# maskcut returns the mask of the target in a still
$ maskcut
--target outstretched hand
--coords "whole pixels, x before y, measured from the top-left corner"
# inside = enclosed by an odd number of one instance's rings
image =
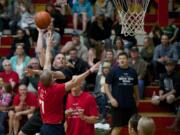
[[[29,68],[26,68],[25,70],[25,74],[28,76],[32,76],[33,74],[33,69]]]
[[[92,66],[89,70],[91,71],[89,72],[95,73],[93,72],[98,71],[100,63],[101,62],[97,62],[96,64]]]

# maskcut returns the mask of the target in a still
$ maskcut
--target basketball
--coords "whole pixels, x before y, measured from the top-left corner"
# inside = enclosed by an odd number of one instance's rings
[[[46,29],[49,25],[51,22],[51,17],[49,13],[45,11],[41,11],[37,13],[36,12],[35,18],[34,16],[36,26],[41,29]]]

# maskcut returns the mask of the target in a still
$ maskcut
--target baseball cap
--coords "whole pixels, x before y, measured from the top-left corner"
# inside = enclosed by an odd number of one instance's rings
[[[165,65],[175,65],[175,62],[173,60],[169,60],[165,62]]]

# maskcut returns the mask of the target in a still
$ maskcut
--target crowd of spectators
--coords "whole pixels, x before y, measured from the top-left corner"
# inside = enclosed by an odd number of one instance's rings
[[[111,69],[117,68],[119,64],[118,59],[119,54],[126,52],[129,57],[128,64],[132,69],[136,71],[138,80],[138,88],[140,99],[144,99],[144,92],[146,85],[150,84],[154,81],[160,83],[160,93],[153,93],[152,102],[157,105],[165,101],[169,104],[175,103],[180,95],[180,88],[178,84],[180,77],[176,70],[180,54],[179,28],[171,22],[167,27],[162,28],[156,24],[149,34],[144,35],[143,48],[139,50],[136,37],[132,36],[126,36],[121,33],[121,28],[120,19],[111,0],[73,0],[68,1],[58,0],[54,3],[46,3],[45,10],[52,16],[52,21],[46,30],[37,29],[34,20],[35,10],[33,5],[30,0],[0,0],[0,30],[1,34],[7,34],[7,29],[15,37],[11,46],[9,55],[2,58],[1,61],[2,68],[0,74],[0,113],[1,123],[0,134],[4,135],[5,131],[4,121],[9,117],[9,135],[18,135],[22,119],[26,116],[29,120],[37,107],[37,96],[39,76],[47,60],[50,60],[49,65],[56,83],[64,83],[70,80],[73,75],[80,75],[95,65],[96,62],[100,61],[100,65],[98,71],[89,75],[85,80],[85,90],[91,92],[94,96],[99,107],[101,119],[104,122],[107,115],[108,105],[108,100],[105,89],[106,79]],[[64,30],[68,24],[67,14],[71,12],[73,20],[73,31],[71,34],[72,39],[63,45],[60,44],[64,34]],[[35,52],[30,57],[30,48],[35,45]],[[51,50],[49,56],[47,50],[49,43],[51,46]],[[51,34],[51,40],[49,40],[49,31]],[[83,27],[79,26],[80,21]],[[114,83],[109,80],[109,84]]]

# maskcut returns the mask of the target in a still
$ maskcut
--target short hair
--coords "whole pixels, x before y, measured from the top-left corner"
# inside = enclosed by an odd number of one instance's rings
[[[161,38],[164,36],[168,37],[169,40],[169,35],[167,33],[163,33],[161,36]]]
[[[120,54],[119,52],[118,58],[121,56],[126,56],[126,58],[128,58],[128,54],[125,52],[121,52]]]
[[[143,116],[144,117],[141,117],[138,123],[138,132],[144,133],[142,134],[144,135],[153,135],[155,128],[155,124],[153,119],[152,118]]]
[[[51,85],[52,81],[52,74],[50,70],[43,70],[41,74],[40,75],[40,81],[45,87],[49,87]]]
[[[112,49],[108,49],[107,48],[106,53],[109,52],[111,52],[114,56],[114,53]]]
[[[5,62],[9,62],[11,64],[10,60],[6,59],[4,59],[2,63],[3,69],[5,65]]]
[[[72,50],[71,48],[69,52],[74,51],[78,52],[79,51],[75,48],[72,48]]]
[[[136,133],[138,132],[137,129],[138,124],[139,120],[141,117],[141,115],[137,114],[135,114],[132,116],[131,117],[129,120],[129,125],[130,123],[131,128],[133,128]]]
[[[22,82],[21,80],[19,84],[18,85],[19,88],[22,84],[23,85],[27,87],[27,85],[28,85],[26,80],[28,79],[23,78]]]

